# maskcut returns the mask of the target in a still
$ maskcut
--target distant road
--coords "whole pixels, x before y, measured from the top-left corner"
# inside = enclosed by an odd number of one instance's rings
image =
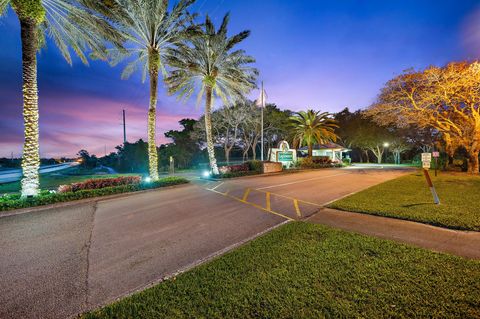
[[[20,169],[11,169],[13,170],[8,170],[0,171],[0,184],[17,181],[21,179],[22,175],[22,170]],[[76,162],[70,162],[68,163],[59,164],[53,165],[48,165],[40,167],[40,171],[39,169],[40,174],[48,173],[63,170],[67,168],[72,167],[78,165],[78,163]]]

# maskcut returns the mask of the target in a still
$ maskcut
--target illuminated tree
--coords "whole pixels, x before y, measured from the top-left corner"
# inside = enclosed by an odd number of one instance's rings
[[[460,147],[464,147],[468,154],[468,172],[474,174],[479,174],[480,130],[480,63],[476,62],[472,63],[460,62],[458,63],[451,63],[444,67],[431,67],[419,72],[409,70],[389,81],[382,90],[377,102],[371,106],[367,113],[372,116],[379,123],[383,125],[394,125],[398,127],[404,127],[408,125],[414,125],[420,128],[432,128],[437,131],[444,141],[447,153],[451,156]]]
[[[207,148],[211,170],[215,174],[219,174],[214,151],[214,144],[212,134],[212,126],[211,115],[214,95],[221,98],[226,106],[243,99],[245,94],[255,87],[255,83],[258,71],[249,65],[255,61],[253,57],[246,55],[243,50],[231,50],[250,35],[250,31],[244,31],[231,37],[226,36],[229,19],[228,13],[223,20],[218,32],[209,17],[207,16],[200,35],[179,44],[170,50],[169,64],[174,68],[166,79],[170,94],[178,93],[180,99],[189,99],[194,92],[198,91],[197,104],[205,96],[205,125]]]
[[[0,16],[4,15],[10,6],[15,12],[20,22],[22,49],[23,111],[25,134],[22,163],[23,177],[21,182],[22,188],[22,196],[36,196],[39,192],[39,133],[38,118],[39,120],[37,77],[37,52],[45,43],[45,33],[51,37],[68,63],[72,63],[69,48],[73,50],[83,63],[88,64],[85,52],[88,48],[103,53],[105,38],[119,44],[119,38],[116,37],[117,33],[103,20],[86,8],[80,1],[70,0],[0,0]]]
[[[91,7],[99,12],[116,27],[126,40],[125,46],[121,48],[114,48],[107,50],[109,61],[113,66],[126,59],[130,60],[122,72],[121,79],[127,79],[137,70],[142,70],[142,80],[145,81],[148,74],[150,85],[150,99],[148,111],[148,144],[149,174],[152,180],[158,180],[158,157],[156,145],[156,110],[158,98],[158,84],[160,71],[164,77],[167,73],[166,68],[166,61],[169,53],[168,48],[187,38],[196,29],[190,25],[193,17],[189,15],[187,9],[193,4],[195,0],[180,0],[169,12],[168,8],[169,0],[111,0],[100,1],[90,0]]]
[[[313,153],[313,146],[315,143],[322,144],[329,142],[336,141],[338,137],[334,131],[338,126],[330,113],[311,110],[296,112],[295,115],[290,117],[291,129],[293,137],[293,143],[295,147],[305,145],[308,147],[308,156],[311,160]]]

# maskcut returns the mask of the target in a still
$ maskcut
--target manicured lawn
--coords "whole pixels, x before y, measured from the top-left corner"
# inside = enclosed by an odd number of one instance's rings
[[[394,317],[398,318],[429,317],[458,318],[480,318],[480,262],[428,251],[392,242],[345,232],[323,226],[294,221],[226,255],[186,273],[92,313],[86,314],[84,318],[327,318],[349,317],[378,318]]]
[[[100,178],[113,178],[123,176],[136,175],[140,174],[121,174],[99,175],[68,175],[61,172],[57,172],[55,173],[49,173],[40,175],[40,188],[47,190],[56,190],[59,185],[69,184],[84,181],[89,179]],[[0,184],[0,194],[5,193],[12,193],[19,192],[21,187],[19,181],[10,183]]]
[[[442,173],[437,177],[431,175],[442,205],[435,205],[429,189],[426,185],[424,176],[419,173],[398,178],[370,188],[366,190],[332,203],[329,207],[343,210],[397,218],[420,222],[455,229],[480,231],[480,177],[463,174],[452,174]]]

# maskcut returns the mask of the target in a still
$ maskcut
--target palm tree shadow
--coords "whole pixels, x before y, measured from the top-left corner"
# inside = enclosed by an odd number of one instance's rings
[[[402,207],[408,208],[418,206],[430,205],[432,203],[428,203],[427,202],[423,203],[416,203],[412,204],[402,205]]]

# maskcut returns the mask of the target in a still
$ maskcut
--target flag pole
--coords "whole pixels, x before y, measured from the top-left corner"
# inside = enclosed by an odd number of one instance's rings
[[[263,110],[265,106],[264,103],[264,93],[263,82],[262,80],[261,87],[261,161],[264,161],[264,131],[264,123],[263,116],[264,110]]]

